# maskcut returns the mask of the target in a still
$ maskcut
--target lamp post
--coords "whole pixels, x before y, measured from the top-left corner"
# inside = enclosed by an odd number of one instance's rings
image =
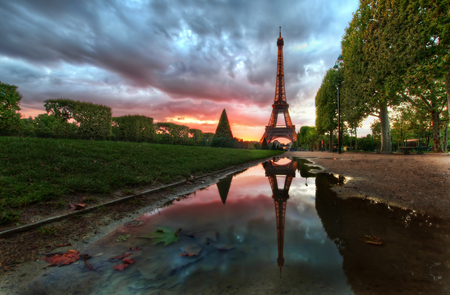
[[[343,59],[342,55],[339,55],[338,59],[336,61],[334,66],[332,67],[335,69],[337,69],[338,73],[338,81],[337,85],[338,91],[337,99],[338,119],[338,154],[341,154],[341,150],[342,140],[341,133],[340,114],[340,79],[339,72],[340,64],[343,63]]]

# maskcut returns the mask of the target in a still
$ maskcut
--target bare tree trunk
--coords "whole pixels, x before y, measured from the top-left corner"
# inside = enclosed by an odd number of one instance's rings
[[[390,128],[389,121],[389,116],[388,112],[387,103],[383,102],[380,108],[380,116],[381,138],[381,153],[392,153],[391,138]]]
[[[444,151],[447,152],[448,150],[447,146],[448,140],[448,123],[450,122],[447,122],[445,129],[445,136],[444,147]]]
[[[352,138],[353,130],[354,129],[350,128],[350,152],[352,149],[352,140],[353,142]]]
[[[329,151],[332,152],[333,150],[333,134],[331,129],[329,132]]]
[[[355,148],[356,152],[358,152],[357,137],[357,128],[355,125]]]
[[[445,76],[445,82],[447,97],[448,103],[448,107],[449,117],[450,119],[450,73],[447,73]]]
[[[438,112],[434,110],[430,112],[432,113],[431,114],[433,126],[433,137],[434,147],[435,153],[439,153],[443,152],[442,148],[440,130],[440,125],[439,112]]]

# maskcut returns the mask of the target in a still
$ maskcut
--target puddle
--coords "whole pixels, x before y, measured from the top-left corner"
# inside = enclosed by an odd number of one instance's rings
[[[226,177],[215,184],[152,212],[145,213],[134,221],[126,223],[92,245],[85,251],[94,257],[88,260],[94,270],[88,269],[82,261],[68,266],[47,268],[39,277],[22,288],[21,294],[221,294],[396,294],[401,292],[409,294],[449,294],[447,279],[449,274],[448,223],[403,210],[361,199],[342,200],[330,189],[330,185],[342,185],[346,180],[338,175],[310,173],[313,168],[305,159],[274,158],[270,161]],[[163,227],[167,233],[181,229],[177,243],[150,245],[151,239],[139,238]],[[123,272],[112,269],[123,262],[119,259],[108,259],[128,252],[134,261]],[[360,240],[366,235],[379,237],[384,245],[372,245]]]

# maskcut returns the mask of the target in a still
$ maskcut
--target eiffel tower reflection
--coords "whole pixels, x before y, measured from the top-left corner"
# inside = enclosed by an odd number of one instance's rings
[[[277,229],[278,257],[277,262],[280,269],[280,278],[282,268],[284,265],[284,259],[283,255],[284,243],[285,216],[286,210],[286,204],[289,197],[289,191],[292,180],[295,176],[297,165],[298,163],[289,158],[283,158],[291,161],[287,163],[277,163],[282,158],[274,157],[274,158],[264,163],[263,165],[266,177],[268,177],[273,194],[272,198],[274,199],[276,215]],[[284,186],[280,188],[277,180],[277,176],[285,176]]]

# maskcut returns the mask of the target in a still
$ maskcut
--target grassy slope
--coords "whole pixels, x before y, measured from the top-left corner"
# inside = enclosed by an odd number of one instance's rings
[[[162,183],[166,184],[181,179],[192,174],[199,175],[249,161],[264,158],[280,153],[279,151],[226,149],[123,142],[29,138],[0,137],[0,218],[3,211],[35,202],[52,200],[70,192],[87,192],[109,194],[115,189],[124,187]]]

